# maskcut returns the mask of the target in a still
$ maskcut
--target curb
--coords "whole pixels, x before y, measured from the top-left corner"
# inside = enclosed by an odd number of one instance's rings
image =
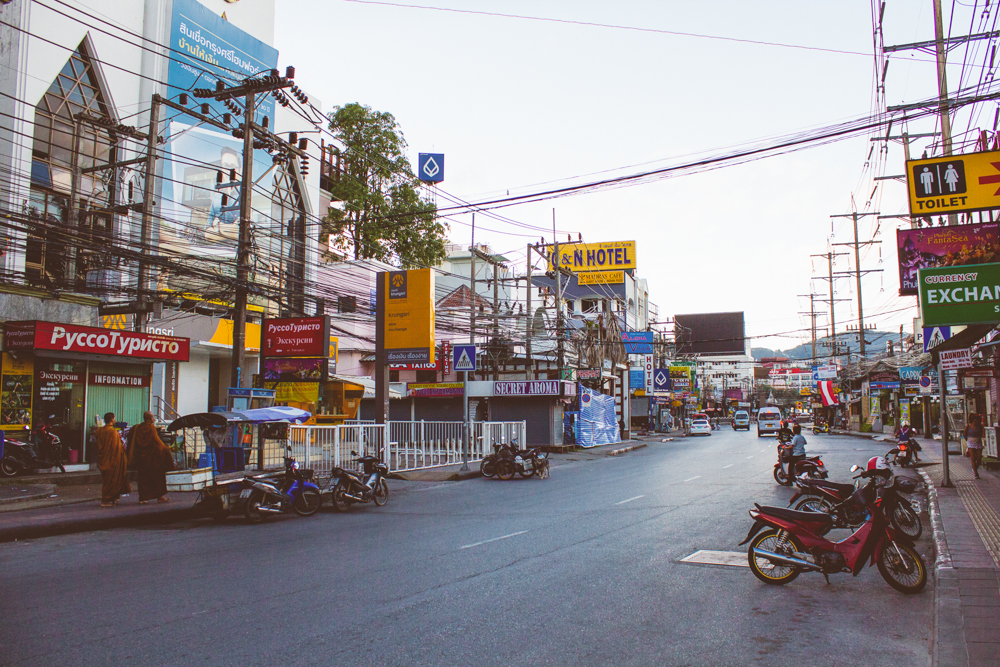
[[[31,500],[47,498],[54,494],[55,486],[50,484],[45,485],[29,485],[33,490],[27,493],[15,497],[5,498],[0,498],[0,505],[9,505]]]
[[[639,444],[613,450],[606,453],[607,456],[615,456],[627,453],[637,449],[649,446],[645,443],[641,443]]]
[[[7,528],[0,528],[0,543],[96,531],[168,524],[199,517],[190,507],[186,507],[143,514],[139,513],[118,517],[95,518],[84,520],[63,520],[41,525],[30,525]]]
[[[928,474],[923,469],[917,468],[918,473],[924,481],[928,496],[928,512],[931,524],[936,553],[935,564],[935,570],[952,567],[952,561],[947,542],[947,537],[943,529],[943,525],[940,514],[937,491]]]

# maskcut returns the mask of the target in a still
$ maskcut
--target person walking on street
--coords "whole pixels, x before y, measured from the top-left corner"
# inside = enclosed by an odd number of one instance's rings
[[[172,455],[168,447],[162,442],[155,427],[153,414],[148,411],[143,414],[143,422],[132,429],[129,435],[129,445],[128,458],[130,466],[136,468],[138,475],[139,504],[144,504],[155,498],[160,503],[169,502],[166,484],[166,472],[174,469]]]
[[[105,425],[96,431],[96,436],[98,452],[98,467],[102,475],[103,484],[102,488],[101,507],[111,507],[116,506],[121,495],[129,493],[131,489],[127,477],[127,459],[126,452],[119,433],[115,428],[115,413],[109,412],[104,415]]]
[[[970,457],[975,479],[980,479],[978,471],[982,460],[983,443],[982,442],[983,434],[982,419],[980,415],[974,414],[971,419],[970,423],[966,425],[963,434],[967,442],[967,455]]]

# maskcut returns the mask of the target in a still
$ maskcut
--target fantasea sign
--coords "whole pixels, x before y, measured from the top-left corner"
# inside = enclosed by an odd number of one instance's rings
[[[561,267],[574,272],[602,271],[636,269],[635,241],[620,241],[588,244],[582,243],[559,244],[558,262]],[[554,270],[550,254],[548,270]]]
[[[899,271],[899,292],[901,296],[918,294],[917,272],[924,268],[967,265],[991,263],[1000,260],[1000,233],[996,222],[932,228],[902,229],[897,231],[898,267]]]

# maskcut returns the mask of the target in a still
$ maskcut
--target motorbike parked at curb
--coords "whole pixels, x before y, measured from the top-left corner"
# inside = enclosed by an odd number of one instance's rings
[[[799,489],[789,503],[789,507],[799,511],[823,512],[831,515],[833,523],[829,528],[840,528],[855,529],[867,520],[868,508],[853,495],[858,486],[805,478],[800,478],[795,481]],[[893,477],[890,470],[887,479],[893,479],[895,483],[887,484],[880,478],[876,478],[876,491],[884,513],[894,528],[909,539],[915,541],[922,535],[922,523],[918,513],[910,501],[901,495],[914,492],[917,481],[906,477]]]
[[[0,476],[13,476],[19,474],[26,474],[38,469],[57,468],[65,474],[63,451],[64,447],[61,443],[61,439],[52,431],[52,427],[47,424],[41,424],[29,432],[25,441],[14,439],[6,438],[0,463]]]
[[[919,593],[926,586],[927,572],[925,563],[910,541],[892,527],[878,498],[876,477],[887,477],[885,470],[865,470],[858,476],[869,481],[854,492],[855,500],[867,508],[867,520],[851,535],[840,542],[832,542],[821,536],[830,529],[834,519],[828,514],[756,505],[749,513],[754,522],[742,544],[748,544],[748,563],[752,572],[759,580],[771,585],[786,585],[803,572],[821,572],[829,583],[829,573],[849,572],[856,576],[868,564],[877,564],[879,572],[889,585],[905,594]],[[898,483],[898,478],[888,478],[885,489]],[[852,466],[852,472],[859,470],[858,466]]]
[[[812,430],[813,434],[830,434],[830,425],[824,422],[818,422],[813,425]]]
[[[493,444],[493,453],[486,456],[481,463],[480,470],[481,474],[487,478],[491,478],[497,474],[497,462],[502,458],[508,458],[513,459],[517,451],[517,443],[515,438],[511,444],[503,443]]]
[[[243,488],[240,493],[240,500],[245,502],[244,516],[252,523],[260,523],[266,514],[280,514],[292,511],[301,516],[311,516],[321,508],[322,500],[319,488],[313,481],[313,471],[309,469],[301,469],[295,460],[285,456],[285,473],[277,478],[247,477],[243,480]]]
[[[496,469],[497,477],[503,480],[511,480],[516,473],[525,478],[529,478],[537,474],[541,480],[548,476],[549,468],[548,453],[542,453],[539,447],[522,450],[515,450],[513,458],[498,458]]]
[[[352,460],[363,465],[363,474],[337,467],[333,469],[329,487],[329,491],[332,495],[332,506],[339,512],[347,511],[352,503],[362,503],[373,502],[378,506],[384,506],[388,499],[389,490],[384,477],[389,473],[388,466],[377,457],[373,456],[358,456],[357,452],[352,450],[351,454],[358,458]]]
[[[778,460],[774,466],[773,475],[776,482],[784,486],[791,486],[796,476],[801,475],[817,479],[825,479],[829,476],[820,456],[808,457],[799,461],[796,466],[797,474],[788,470],[792,448],[790,444],[779,442],[777,446]]]

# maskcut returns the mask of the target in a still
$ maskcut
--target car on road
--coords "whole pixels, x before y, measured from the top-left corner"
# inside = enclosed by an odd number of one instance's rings
[[[780,422],[782,418],[780,409],[776,407],[764,407],[759,410],[757,416],[757,431],[758,437],[768,434],[774,434],[778,432],[780,428]]]
[[[743,410],[739,410],[734,415],[732,425],[734,430],[744,429],[748,431],[750,430],[750,420],[749,413]]]
[[[694,419],[691,424],[690,431],[690,435],[712,435],[712,428],[710,422],[706,419]]]

